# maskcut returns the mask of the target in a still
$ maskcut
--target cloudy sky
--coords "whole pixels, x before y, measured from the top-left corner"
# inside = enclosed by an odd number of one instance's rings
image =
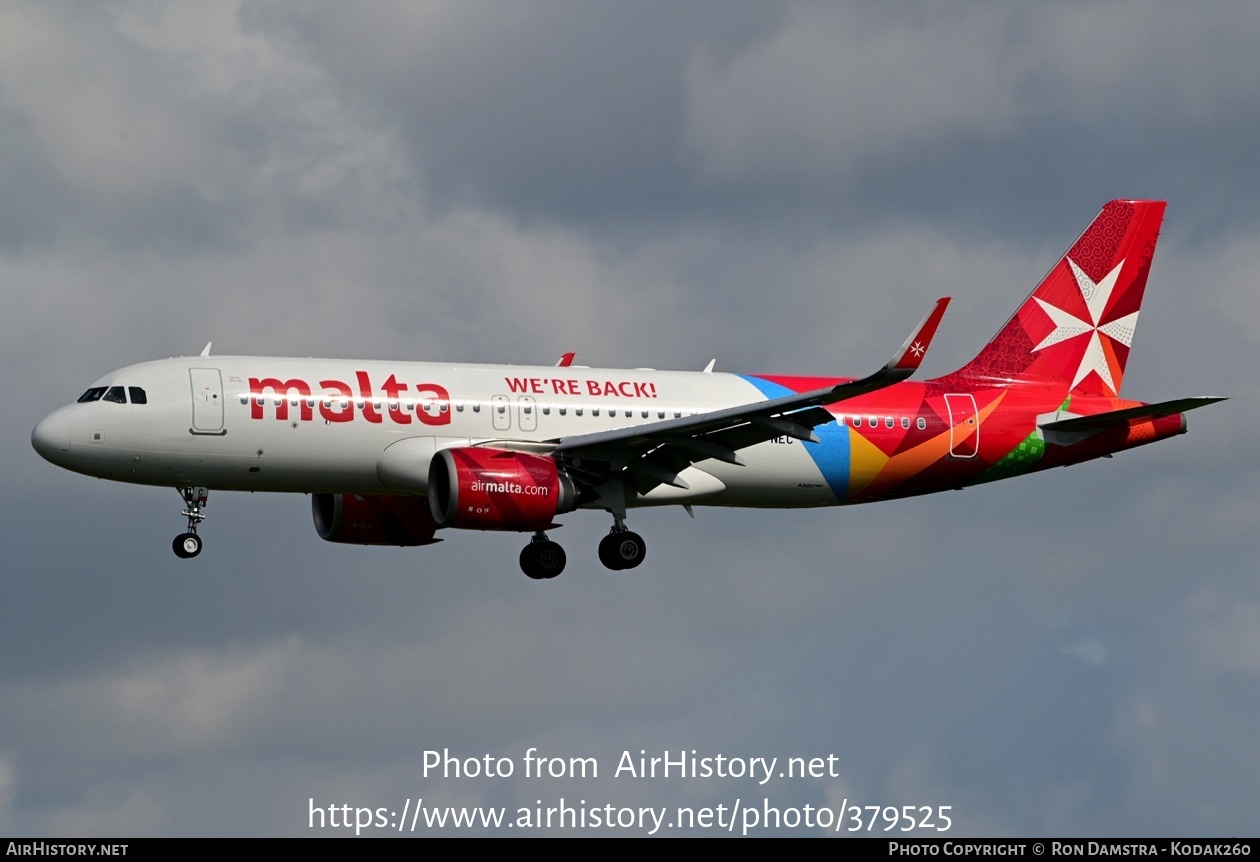
[[[3,577],[0,581],[0,833],[44,835],[309,835],[309,806],[487,805],[709,806],[950,805],[954,835],[1255,835],[1260,821],[1260,596],[1256,448],[1260,233],[1260,7],[1246,2],[981,3],[431,2],[13,3],[0,4],[0,220]],[[201,557],[178,562],[169,545],[183,523],[174,491],[112,484],[57,470],[30,450],[30,428],[111,368],[214,346],[216,352],[549,364],[569,349],[585,364],[780,373],[861,374],[881,363],[938,295],[955,297],[924,373],[941,375],[968,360],[1110,197],[1153,197],[1170,201],[1124,392],[1145,401],[1217,393],[1233,400],[1190,416],[1191,434],[1109,460],[949,495],[844,510],[633,512],[650,552],[640,570],[611,574],[594,560],[607,515],[583,511],[564,518],[570,568],[557,581],[530,583],[516,568],[521,536],[460,533],[429,549],[367,549],[320,542],[305,497],[212,494]],[[834,776],[789,780],[612,778],[620,754],[744,757],[833,757]],[[424,752],[446,749],[458,757],[509,757],[513,778],[426,778]],[[597,758],[599,778],[541,781],[520,775],[531,746],[550,756]]]

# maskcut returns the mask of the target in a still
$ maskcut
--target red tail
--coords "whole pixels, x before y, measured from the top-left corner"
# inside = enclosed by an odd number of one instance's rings
[[[1114,396],[1119,393],[1166,202],[1113,200],[1105,205],[1097,217],[1063,257],[1051,269],[1030,296],[978,356],[952,376],[1008,381],[1025,376],[1067,380],[1073,393]]]

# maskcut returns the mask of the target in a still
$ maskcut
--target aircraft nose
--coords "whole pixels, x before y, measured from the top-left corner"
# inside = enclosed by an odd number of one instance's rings
[[[70,453],[71,427],[70,418],[64,408],[48,415],[35,426],[31,438],[33,448],[45,459],[55,464],[61,464]]]

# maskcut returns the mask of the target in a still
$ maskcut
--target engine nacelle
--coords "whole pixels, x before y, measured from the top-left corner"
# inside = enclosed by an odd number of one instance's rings
[[[413,546],[431,544],[442,540],[433,537],[437,528],[424,497],[386,495],[364,496],[345,494],[316,493],[312,495],[312,512],[316,531],[322,539],[332,542],[371,545]]]
[[[576,509],[578,498],[576,487],[571,478],[562,472],[553,458],[527,453],[475,447],[441,449],[432,459],[428,478],[429,502],[433,518],[439,526],[471,529],[520,531],[546,529],[552,525],[553,516]]]

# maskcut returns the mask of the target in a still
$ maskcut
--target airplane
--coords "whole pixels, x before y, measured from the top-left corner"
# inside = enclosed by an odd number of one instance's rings
[[[627,510],[642,506],[813,507],[864,503],[951,490],[1102,457],[1186,432],[1185,412],[1225,399],[1198,396],[1150,404],[1122,399],[1119,395],[1165,207],[1161,200],[1111,200],[977,356],[955,372],[923,382],[912,382],[950,301],[942,297],[887,364],[863,379],[759,375],[700,372],[587,368],[574,365],[571,353],[552,366],[479,365],[212,355],[209,343],[200,355],[146,362],[112,372],[35,425],[31,444],[46,461],[89,476],[179,490],[188,527],[172,543],[177,557],[197,557],[210,489],[309,493],[316,533],[328,542],[408,546],[436,543],[439,529],[496,530],[532,533],[519,564],[531,579],[555,578],[566,566],[565,550],[548,536],[558,517],[579,508],[606,510],[614,523],[598,546],[598,558],[609,570],[633,569],[645,560],[646,542],[626,526]]]

